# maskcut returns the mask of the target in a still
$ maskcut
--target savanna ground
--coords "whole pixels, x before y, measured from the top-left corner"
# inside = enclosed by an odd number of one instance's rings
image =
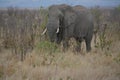
[[[101,9],[97,7],[93,9],[91,9],[96,19],[96,25],[100,26],[101,27],[97,27],[95,31],[97,31],[96,38],[96,42],[95,40],[95,36],[93,37],[92,44],[92,51],[88,53],[87,54],[85,48],[85,44],[83,41],[81,51],[79,54],[75,54],[74,50],[75,44],[76,44],[74,40],[70,40],[70,44],[71,46],[68,51],[64,52],[62,50],[62,45],[59,46],[55,44],[49,42],[48,39],[47,35],[43,36],[41,36],[41,34],[47,21],[46,12],[47,11],[43,9],[39,10],[29,10],[27,9],[23,10],[15,8],[9,8],[6,10],[1,10],[0,13],[0,23],[0,56],[0,80],[120,80],[120,25],[120,7],[112,9]]]

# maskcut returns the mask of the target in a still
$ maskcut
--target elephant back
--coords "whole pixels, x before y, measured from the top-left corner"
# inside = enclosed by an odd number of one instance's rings
[[[79,5],[75,6],[73,6],[73,10],[79,14],[81,16],[88,19],[88,20],[93,21],[93,15],[92,15],[90,10],[87,8],[83,6]]]
[[[75,5],[77,6],[73,6],[73,9],[76,11],[85,12],[89,10],[85,7],[80,5]]]
[[[67,11],[73,11],[73,8],[70,6],[66,4],[62,4],[57,7],[63,12],[63,13]]]

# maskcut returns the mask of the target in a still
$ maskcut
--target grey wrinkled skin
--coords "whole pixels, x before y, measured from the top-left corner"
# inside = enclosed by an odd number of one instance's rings
[[[84,39],[85,40],[86,46],[86,50],[89,52],[91,49],[91,42],[93,34],[93,22],[92,15],[88,12],[90,11],[87,11],[83,6],[81,11],[81,6],[76,6],[72,7],[68,5],[64,4],[60,4],[62,5],[53,5],[49,7],[48,16],[48,22],[46,28],[47,26],[47,31],[50,38],[51,42],[55,42],[59,44],[62,42],[63,42],[63,46],[65,51],[68,47],[69,42],[70,38],[75,38],[77,43],[76,50],[77,51],[79,52],[81,49],[81,43]],[[59,32],[57,33],[56,34],[57,28],[59,28]]]

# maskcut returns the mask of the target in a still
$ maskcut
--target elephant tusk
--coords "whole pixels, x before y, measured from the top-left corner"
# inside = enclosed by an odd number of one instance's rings
[[[56,33],[59,33],[59,28],[58,26]]]
[[[47,29],[46,27],[45,29],[42,33],[41,35],[44,35],[46,33]]]

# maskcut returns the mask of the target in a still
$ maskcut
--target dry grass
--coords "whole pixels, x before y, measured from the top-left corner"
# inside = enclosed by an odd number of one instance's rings
[[[31,10],[28,17],[31,19],[27,19],[27,23],[28,24],[31,24],[32,29],[30,28],[30,30],[28,33],[29,28],[25,29],[27,34],[21,38],[18,38],[18,36],[13,36],[13,40],[6,37],[8,36],[11,38],[11,36],[5,33],[5,36],[4,36],[8,43],[13,42],[14,39],[17,42],[9,48],[3,48],[6,46],[2,43],[5,41],[3,37],[2,38],[3,34],[2,32],[4,32],[2,28],[6,27],[6,28],[9,32],[9,27],[5,25],[1,26],[1,31],[2,35],[0,39],[0,80],[120,80],[120,41],[119,34],[115,31],[118,30],[119,32],[119,26],[117,26],[115,30],[115,25],[113,25],[113,22],[108,25],[111,29],[107,28],[108,32],[105,32],[105,38],[102,37],[103,41],[104,48],[105,49],[101,50],[101,46],[99,44],[95,49],[95,45],[93,41],[92,42],[92,51],[88,53],[86,53],[85,48],[85,43],[82,43],[82,49],[80,53],[81,54],[74,54],[73,51],[74,45],[75,43],[71,41],[71,45],[72,45],[67,52],[63,53],[60,46],[60,51],[55,49],[54,49],[56,45],[51,46],[51,44],[49,44],[49,42],[45,44],[44,42],[42,45],[42,40],[45,41],[47,40],[47,36],[43,37],[40,38],[40,33],[42,29],[40,28],[44,28],[46,23],[46,15],[40,18],[39,12],[35,12],[37,14],[34,14],[33,10],[33,19],[31,16]],[[26,19],[24,19],[24,16],[28,14],[24,13],[23,15],[16,14],[18,15],[12,17],[19,20],[17,17],[18,16],[22,22],[19,24],[17,23],[20,21],[16,21],[16,24],[23,27],[24,28],[24,25],[22,26],[21,24],[27,24],[23,23]],[[20,61],[21,57],[20,53],[19,48],[22,48],[23,50],[28,48],[28,51],[26,51],[26,57],[24,61],[22,62]],[[13,54],[13,53],[10,48],[16,48],[17,45],[18,50],[18,54]],[[8,24],[10,27],[9,22],[12,19],[5,15],[0,15],[3,16],[3,25],[4,23],[4,17],[8,17],[10,20],[9,19]],[[19,30],[14,28],[16,25],[14,27],[11,25],[10,31],[11,29],[15,29],[15,33]],[[37,15],[40,19],[34,20],[34,15]],[[29,52],[29,46],[33,47],[33,48],[32,52]],[[100,39],[98,38],[99,34],[98,36],[97,34],[97,42],[100,43]],[[113,43],[106,44],[107,41],[111,41]],[[31,36],[30,41],[29,39],[30,35],[34,37],[33,41]],[[45,17],[45,23],[43,19],[41,23],[40,24],[41,18],[44,19]],[[23,18],[22,20],[20,16],[23,16]],[[28,12],[26,10],[22,12]],[[24,34],[18,34],[22,36]],[[31,29],[33,32],[34,33],[31,33]],[[25,42],[21,41],[23,39]],[[32,28],[35,27],[35,30]],[[22,13],[18,11],[20,14]],[[19,44],[23,44],[22,46]],[[4,12],[7,14],[9,13]],[[20,39],[21,42],[19,42]],[[102,32],[103,34],[103,29]],[[37,49],[35,48],[38,47]]]
[[[115,42],[112,44],[111,51],[108,51],[112,55],[105,55],[105,53],[106,51],[102,51],[93,47],[92,51],[90,53],[86,53],[84,49],[82,52],[84,54],[80,54],[76,55],[70,50],[64,53],[63,52],[59,52],[55,54],[50,55],[46,53],[43,53],[39,51],[35,50],[31,51],[33,52],[26,55],[26,59],[22,62],[20,61],[16,55],[10,54],[9,49],[7,52],[6,50],[2,53],[0,55],[0,76],[1,80],[120,80],[120,62],[118,62],[114,59],[117,59],[120,54],[118,50],[120,43],[120,42]],[[84,47],[85,47],[83,43],[82,45]],[[92,46],[94,46],[93,44]]]

